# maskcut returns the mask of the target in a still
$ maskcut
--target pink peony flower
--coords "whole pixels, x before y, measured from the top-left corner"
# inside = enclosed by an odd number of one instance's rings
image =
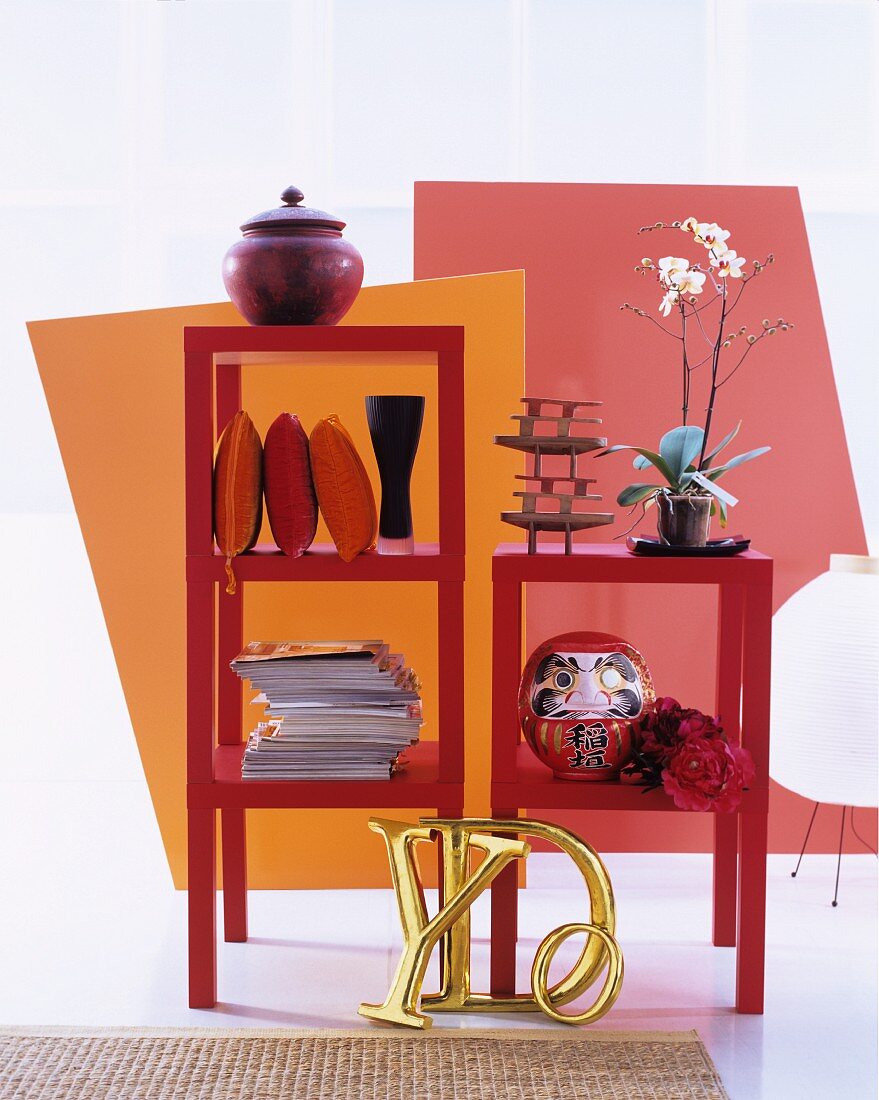
[[[727,744],[722,737],[711,733],[707,736],[692,736],[682,742],[670,758],[662,775],[663,786],[678,808],[686,810],[731,812],[739,806],[743,789],[754,777],[755,769],[749,752],[741,747]],[[709,727],[717,728],[708,719]]]
[[[715,719],[700,712],[695,711],[682,718],[678,731],[678,741],[682,742],[696,739],[724,739],[722,730],[718,725]]]

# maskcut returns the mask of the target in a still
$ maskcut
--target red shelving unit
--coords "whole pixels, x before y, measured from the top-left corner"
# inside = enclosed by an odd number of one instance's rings
[[[213,1007],[216,1002],[216,811],[221,821],[225,940],[247,940],[246,810],[272,808],[435,807],[439,816],[462,817],[464,766],[463,726],[464,434],[464,329],[460,326],[240,327],[185,327],[184,332],[185,380],[187,646],[187,778],[190,1007]],[[212,527],[212,465],[215,442],[227,422],[241,407],[241,371],[267,363],[290,363],[297,353],[365,353],[376,354],[427,353],[435,358],[438,382],[439,470],[439,544],[419,544],[411,557],[383,557],[371,551],[346,564],[331,545],[314,545],[302,558],[290,559],[272,546],[259,545],[235,560],[238,594],[227,596],[222,556],[215,550]],[[439,677],[438,740],[415,746],[406,773],[384,781],[243,781],[241,777],[242,738],[241,717],[243,684],[228,666],[243,646],[243,610],[248,584],[270,581],[329,582],[356,581],[384,582],[419,581],[437,583]]]
[[[717,710],[731,739],[749,748],[756,766],[756,777],[736,814],[714,814],[713,944],[737,947],[736,1009],[742,1013],[763,1013],[764,991],[765,903],[768,796],[770,662],[773,559],[753,550],[728,558],[650,557],[633,555],[617,544],[578,544],[568,556],[560,544],[547,545],[529,557],[525,544],[501,544],[493,556],[492,812],[498,818],[516,818],[522,808],[532,812],[578,809],[681,812],[662,790],[648,792],[613,781],[578,782],[556,779],[521,740],[516,701],[522,666],[522,585],[542,582],[715,585],[719,594],[717,654]],[[515,991],[517,881],[514,869],[506,869],[492,885],[492,991],[499,995]]]

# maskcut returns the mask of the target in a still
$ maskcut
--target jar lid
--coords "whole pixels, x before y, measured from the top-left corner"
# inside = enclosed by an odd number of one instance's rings
[[[240,226],[242,231],[264,228],[277,228],[303,226],[325,226],[341,230],[347,224],[324,211],[299,205],[304,200],[304,194],[294,186],[288,186],[281,196],[284,206],[265,211],[250,218]]]

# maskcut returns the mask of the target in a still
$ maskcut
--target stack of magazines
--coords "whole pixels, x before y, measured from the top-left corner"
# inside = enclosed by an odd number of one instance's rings
[[[386,779],[404,766],[403,751],[418,740],[422,720],[420,683],[400,654],[392,654],[381,640],[361,641],[310,641],[250,642],[230,666],[258,692],[252,702],[265,706],[266,722],[260,723],[250,736],[243,756],[242,775],[244,779]]]

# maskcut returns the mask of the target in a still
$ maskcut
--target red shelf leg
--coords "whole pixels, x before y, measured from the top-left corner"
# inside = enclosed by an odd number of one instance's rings
[[[714,946],[735,947],[736,940],[738,854],[738,814],[730,813],[714,815],[713,896],[713,930],[712,939]]]
[[[518,935],[518,861],[514,861],[497,875],[490,886],[491,914],[491,936],[490,991],[495,996],[511,995],[516,992],[516,947]],[[517,810],[493,809],[493,816],[500,819],[514,818],[518,816]]]
[[[188,876],[189,972],[189,1004],[191,1008],[211,1008],[215,1006],[217,990],[216,975],[216,840],[215,811],[211,809],[192,809],[188,809]]]
[[[246,830],[245,810],[241,808],[223,808],[221,812],[221,841],[223,880],[224,934],[226,942],[245,942],[248,936],[247,893]]]
[[[739,902],[736,1007],[740,1013],[761,1014],[764,1005],[765,931],[767,836],[767,813],[740,814]],[[768,771],[772,593],[770,584],[748,586],[745,603],[742,726],[743,743],[750,751],[754,760],[758,782],[767,782]]]
[[[764,1010],[764,986],[767,814],[740,814],[739,918],[736,987],[736,1008],[739,1013],[762,1014]]]
[[[741,721],[740,714],[742,678],[742,619],[744,602],[742,586],[721,584],[719,588],[717,670],[717,710],[730,742],[740,742]],[[738,820],[735,814],[719,814],[714,816],[713,903],[713,942],[715,946],[736,946],[738,853]]]
[[[493,587],[492,776],[494,781],[513,782],[516,776],[516,751],[519,739],[518,715],[516,705],[521,668],[522,628],[522,584],[494,582]],[[518,916],[518,869],[515,862],[502,871],[491,884],[491,992],[495,995],[513,994],[516,989],[516,951]],[[491,812],[495,818],[518,818],[518,807],[493,807]]]
[[[446,730],[450,729],[462,731],[460,735],[452,737],[446,736],[440,740],[439,757],[439,779],[443,782],[462,782],[464,777],[464,654],[462,640],[464,636],[464,601],[463,584],[456,582],[438,582],[437,587],[438,654],[439,690],[438,710],[439,728]]]

